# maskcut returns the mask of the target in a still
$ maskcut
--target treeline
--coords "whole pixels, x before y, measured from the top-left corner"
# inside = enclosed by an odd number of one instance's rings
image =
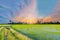
[[[43,22],[37,21],[36,25],[37,24],[60,24],[60,22],[56,21],[58,22]],[[7,24],[27,24],[29,23],[19,22],[15,22],[9,21],[11,22]]]
[[[20,22],[15,23],[17,22],[14,22],[10,23],[7,24],[22,24],[24,23]]]
[[[45,22],[41,23],[43,22],[39,22],[36,24],[60,24],[60,22]]]
[[[60,24],[60,22],[46,22],[42,23],[40,22],[35,23],[38,24]],[[10,24],[28,24],[26,23],[20,22],[16,23],[12,22],[13,23],[7,23]]]

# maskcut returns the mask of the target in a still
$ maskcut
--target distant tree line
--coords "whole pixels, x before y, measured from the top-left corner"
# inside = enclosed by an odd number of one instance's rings
[[[58,22],[45,22],[37,21],[36,25],[37,24],[60,24],[60,22],[56,21]],[[20,22],[12,22],[10,19],[10,23],[7,24],[26,24],[28,23]]]
[[[37,24],[60,24],[60,22],[37,22]]]

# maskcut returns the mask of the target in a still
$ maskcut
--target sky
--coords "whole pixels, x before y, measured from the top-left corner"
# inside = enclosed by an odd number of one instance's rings
[[[9,23],[9,19],[10,20],[19,13],[19,11],[23,9],[25,5],[23,4],[24,3],[20,1],[22,0],[0,0],[0,23]],[[57,2],[57,0],[36,0],[36,9],[38,13],[39,16],[44,17],[51,13]],[[26,4],[26,6],[28,6],[30,2],[29,0],[24,0],[24,1]],[[21,5],[21,3],[22,3],[22,4]],[[22,5],[23,5],[23,6],[22,7]]]
[[[38,12],[40,16],[44,17],[50,14],[55,6],[57,2],[57,0],[38,0],[37,2],[37,6]]]

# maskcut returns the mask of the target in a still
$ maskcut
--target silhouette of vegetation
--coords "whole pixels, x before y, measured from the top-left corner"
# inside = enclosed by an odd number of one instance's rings
[[[10,23],[7,24],[23,24],[23,22],[14,22],[10,20]]]
[[[60,22],[43,22],[45,23],[40,23],[41,24],[60,24]],[[39,23],[38,23],[38,24],[39,24]]]
[[[60,24],[60,22],[56,21],[58,22],[42,22],[38,20],[36,24]],[[29,23],[19,22],[12,22],[10,19],[10,23],[7,24],[27,24]]]
[[[60,22],[56,21],[58,22],[42,22],[38,20],[37,23],[38,24],[60,24]]]

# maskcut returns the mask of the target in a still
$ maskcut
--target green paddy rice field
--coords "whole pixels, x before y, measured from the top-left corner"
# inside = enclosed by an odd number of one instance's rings
[[[4,25],[2,25],[4,24],[0,25],[0,40],[60,40],[60,25],[58,24],[16,24],[6,25],[8,24]]]

